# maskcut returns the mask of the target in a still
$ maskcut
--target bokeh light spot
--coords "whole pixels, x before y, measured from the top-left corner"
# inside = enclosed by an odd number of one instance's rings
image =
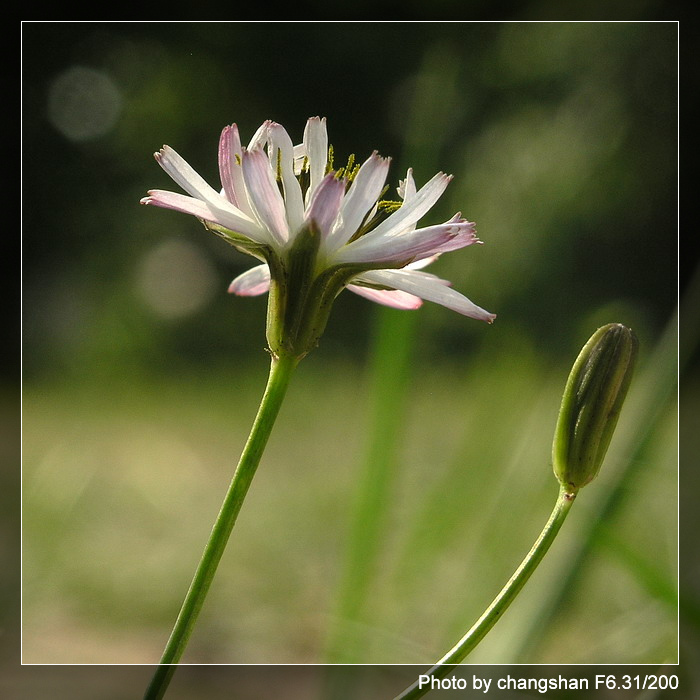
[[[183,240],[172,239],[164,241],[146,254],[141,263],[137,276],[137,286],[142,297],[152,311],[163,318],[177,318],[190,315],[205,305],[213,294],[216,284],[216,275],[213,267],[206,257],[193,245]]]
[[[123,102],[121,92],[107,75],[94,69],[80,66],[73,66],[58,76],[50,86],[48,100],[48,117],[53,126],[68,139],[81,142],[97,138],[106,134],[112,129],[120,115]]]

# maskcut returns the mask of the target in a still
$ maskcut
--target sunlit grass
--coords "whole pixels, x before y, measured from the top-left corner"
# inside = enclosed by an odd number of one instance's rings
[[[362,638],[365,663],[428,663],[444,652],[479,614],[517,565],[546,519],[557,491],[548,451],[567,367],[548,366],[523,342],[450,365],[414,367],[406,376],[408,402],[398,458],[399,467],[386,511],[389,519],[376,545],[380,562],[357,620],[333,618],[350,517],[350,507],[367,428],[369,376],[353,365],[328,364],[320,354],[301,365],[190,644],[185,662],[313,663],[321,661],[329,628],[339,629],[350,645]],[[38,663],[155,663],[214,518],[251,421],[266,372],[262,362],[239,374],[215,373],[148,382],[110,381],[99,386],[27,386],[24,398],[24,661]],[[560,663],[664,662],[675,659],[675,613],[659,593],[642,584],[622,550],[637,552],[672,589],[675,576],[675,439],[671,408],[644,452],[643,476],[628,488],[627,505],[610,527],[617,546],[601,543],[585,568],[585,577],[563,619],[557,616],[528,661]],[[574,541],[599,485],[593,484],[583,493],[553,550],[504,619],[483,643],[473,661],[504,663],[551,579],[561,574],[556,563]]]

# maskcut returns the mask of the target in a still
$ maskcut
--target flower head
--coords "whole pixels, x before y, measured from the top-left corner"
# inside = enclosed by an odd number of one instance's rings
[[[157,162],[188,195],[153,189],[141,202],[192,214],[201,220],[206,227],[243,252],[262,262],[233,280],[228,291],[246,297],[270,292],[267,335],[272,354],[289,353],[301,357],[314,347],[324,329],[334,299],[344,287],[377,303],[403,309],[417,309],[425,298],[470,317],[491,322],[496,317],[451,288],[450,283],[422,269],[442,253],[478,243],[474,224],[456,214],[445,223],[418,228],[416,223],[434,206],[452,178],[440,172],[418,190],[410,169],[398,188],[400,201],[382,200],[390,161],[374,152],[359,166],[351,155],[346,166],[334,170],[332,151],[328,144],[325,119],[315,117],[308,119],[301,144],[295,146],[284,127],[269,120],[263,123],[246,147],[242,146],[236,124],[223,128],[219,146],[220,192],[212,188],[168,145],[155,154]]]

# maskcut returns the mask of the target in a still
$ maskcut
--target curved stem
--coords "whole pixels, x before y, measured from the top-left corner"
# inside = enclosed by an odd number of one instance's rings
[[[431,690],[431,678],[440,679],[447,675],[456,665],[460,664],[479,643],[502,615],[515,598],[543,558],[554,540],[567,516],[576,495],[561,488],[554,508],[548,521],[531,549],[513,575],[482,615],[460,641],[410,687],[397,696],[394,700],[405,700],[419,698]]]
[[[177,667],[207,594],[234,525],[261,458],[287,389],[292,372],[298,362],[297,358],[284,356],[272,359],[267,385],[248,439],[224,500],[164,651],[159,665],[145,694],[144,700],[158,700],[162,698]]]

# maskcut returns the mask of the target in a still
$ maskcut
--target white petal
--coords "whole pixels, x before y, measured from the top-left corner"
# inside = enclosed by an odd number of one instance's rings
[[[343,202],[340,216],[327,241],[327,250],[330,252],[344,245],[360,227],[368,212],[376,203],[381,193],[385,183],[391,159],[383,159],[375,151],[361,166]]]
[[[266,244],[270,244],[272,240],[269,233],[255,222],[241,216],[239,211],[229,205],[230,209],[226,208],[216,207],[199,199],[176,193],[160,190],[151,190],[148,197],[142,198],[141,203],[180,211],[217,224],[248,237],[255,242]]]
[[[309,162],[310,178],[310,185],[307,195],[307,202],[309,201],[315,189],[320,183],[325,175],[328,159],[328,141],[325,118],[313,117],[308,119],[304,132],[303,141],[305,148],[305,152]]]
[[[304,207],[300,185],[294,174],[294,146],[286,130],[280,124],[272,123],[269,129],[269,142],[272,147],[270,155],[272,165],[275,170],[278,166],[277,150],[280,152],[279,163],[284,191],[285,207],[290,231],[295,232],[300,228],[304,217]]]
[[[420,270],[433,263],[439,258],[439,254],[435,254],[435,255],[417,260],[407,265],[404,269]]]
[[[400,183],[400,195],[404,201],[404,205],[414,199],[417,193],[415,182],[413,176],[412,168],[409,168],[407,172],[406,179]],[[417,226],[416,222],[409,227],[409,230],[414,230]]]
[[[448,222],[434,226],[405,232],[401,235],[378,237],[367,234],[343,247],[334,256],[334,260],[343,263],[362,263],[371,262],[404,263],[432,256],[438,253],[458,249],[477,242],[473,223],[454,218]]]
[[[362,273],[357,279],[374,284],[401,290],[439,304],[464,315],[491,323],[497,316],[477,306],[467,298],[450,287],[424,273],[402,270],[375,270]]]
[[[160,151],[155,153],[154,156],[158,163],[178,185],[190,195],[204,201],[220,206],[229,201],[210,186],[176,151],[168,146],[164,146]]]
[[[285,213],[284,201],[275,181],[268,157],[260,149],[250,151],[246,150],[243,154],[243,174],[252,207],[257,217],[268,229],[276,242],[282,245],[289,240],[289,233]]]
[[[413,178],[413,173],[412,168],[408,168],[407,175],[405,180],[400,181],[398,189],[398,194],[404,202],[408,201],[416,195],[416,189],[415,182]]]
[[[228,293],[233,293],[240,296],[257,296],[265,293],[269,291],[270,283],[270,272],[268,264],[262,264],[248,270],[237,277],[232,281],[228,289]]]
[[[452,177],[442,173],[438,173],[397,210],[363,238],[372,237],[393,236],[411,229],[418,220],[428,212],[441,196]]]
[[[428,280],[438,284],[441,284],[445,286],[451,286],[451,281],[442,278],[436,275],[414,268],[413,265],[409,265],[400,269],[411,273],[411,277],[416,280]]]
[[[300,175],[302,171],[302,167],[306,158],[306,148],[304,144],[299,144],[294,146],[294,171],[296,176]]]
[[[327,237],[332,226],[336,220],[342,202],[345,189],[345,181],[336,179],[333,173],[329,173],[321,182],[313,194],[305,217],[307,221],[314,221],[319,228],[323,239]]]
[[[422,304],[422,299],[414,295],[398,290],[379,290],[357,285],[349,284],[347,289],[374,302],[387,306],[404,310],[411,310],[419,308]]]
[[[268,138],[268,130],[272,120],[266,120],[256,131],[249,143],[247,149],[251,151],[257,149],[262,149],[267,142]]]

